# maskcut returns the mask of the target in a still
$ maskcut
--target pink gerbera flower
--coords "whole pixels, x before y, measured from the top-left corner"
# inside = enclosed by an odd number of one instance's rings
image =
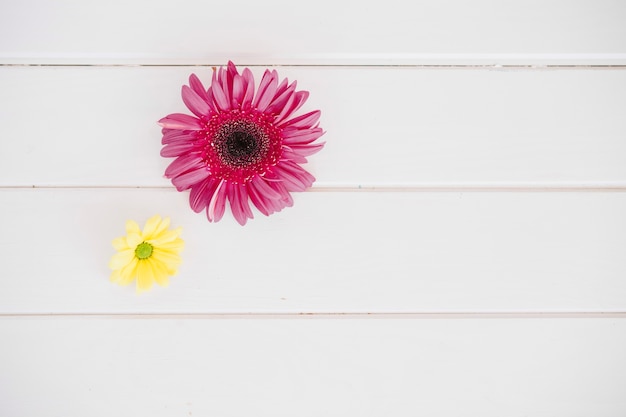
[[[159,120],[163,132],[161,156],[177,158],[165,170],[165,176],[171,179],[178,191],[190,189],[190,206],[196,213],[205,210],[209,221],[219,221],[223,216],[227,200],[237,221],[243,226],[253,215],[248,200],[264,215],[269,215],[293,204],[290,192],[303,191],[312,185],[314,177],[299,165],[307,162],[306,157],[315,153],[323,147],[323,143],[312,143],[324,133],[318,126],[320,110],[313,111],[296,117],[292,116],[304,103],[308,96],[308,91],[296,91],[296,81],[289,84],[286,78],[279,85],[278,72],[266,70],[255,95],[255,83],[251,71],[246,67],[240,75],[233,63],[229,62],[227,68],[214,69],[211,86],[207,91],[194,73],[189,77],[189,85],[182,86],[182,99],[194,116],[176,113]]]

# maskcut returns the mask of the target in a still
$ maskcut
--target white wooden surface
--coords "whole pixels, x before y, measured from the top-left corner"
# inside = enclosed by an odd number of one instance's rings
[[[480,63],[545,64],[626,64],[626,28],[623,23],[625,5],[619,0],[533,0],[420,1],[410,6],[403,0],[388,0],[383,2],[348,0],[322,0],[310,3],[287,0],[246,1],[234,6],[214,1],[188,0],[174,4],[166,0],[113,0],[109,2],[72,0],[4,0],[0,23],[0,58],[6,63],[153,63],[222,63],[225,56],[241,63],[283,64],[288,63],[341,64],[438,63],[455,64]]]
[[[597,70],[496,71],[484,69],[439,70],[411,68],[302,68],[280,68],[280,75],[299,80],[297,85],[312,92],[305,109],[321,109],[327,151],[311,158],[318,186],[531,185],[626,185],[626,164],[621,163],[626,152],[626,71]],[[28,100],[3,100],[0,104],[0,134],[9,139],[0,143],[0,181],[1,185],[128,186],[169,186],[163,174],[169,160],[155,157],[161,148],[159,127],[155,122],[164,114],[187,111],[180,97],[180,87],[194,71],[209,85],[211,69],[203,67],[88,67],[0,67],[0,90],[8,97],[28,96]],[[14,155],[28,155],[28,164]],[[262,68],[254,68],[259,81]],[[37,123],[32,122],[36,108]]]
[[[122,1],[6,0],[0,8],[0,416],[178,416],[182,415],[259,416],[414,416],[620,416],[626,414],[626,256],[626,3],[619,1],[481,1],[292,2]],[[259,214],[243,228],[228,216],[216,225],[189,210],[186,194],[175,192],[162,175],[168,161],[159,157],[160,134],[156,119],[185,109],[178,94],[190,71],[208,82],[210,67],[230,60],[251,66],[257,78],[268,64],[312,93],[303,111],[321,108],[326,146],[307,167],[319,179],[312,190],[295,196],[296,205],[267,219]],[[156,213],[170,216],[187,241],[183,266],[170,287],[137,296],[132,289],[110,285],[106,265],[127,217],[142,221]]]
[[[626,319],[531,320],[268,320],[72,319],[22,319],[0,320],[0,330],[6,338],[1,345],[0,399],[5,416],[85,415],[96,416],[122,415],[127,416],[268,416],[413,416],[421,413],[436,416],[478,415],[487,417],[514,416],[595,415],[618,416],[625,407],[626,364],[622,350],[626,341]]]
[[[0,280],[1,313],[105,313],[109,312],[140,313],[176,313],[425,312],[613,312],[626,311],[626,257],[622,254],[626,245],[626,193],[360,192],[312,192],[296,195],[295,207],[268,218],[260,215],[242,229],[231,217],[217,224],[209,224],[204,216],[188,210],[186,197],[172,189],[4,189],[0,194],[5,217],[0,220],[4,250],[13,254],[4,261],[11,274]],[[176,226],[182,225],[187,245],[180,274],[167,289],[157,288],[147,296],[136,297],[134,291],[113,286],[106,280],[110,240],[124,233],[124,218],[140,218],[156,210],[171,215]],[[31,250],[38,250],[40,240],[33,236],[54,236],[56,241],[34,260]]]

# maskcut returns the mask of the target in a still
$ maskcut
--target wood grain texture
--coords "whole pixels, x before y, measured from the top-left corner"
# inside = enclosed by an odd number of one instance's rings
[[[33,319],[0,319],[0,412],[15,417],[62,415],[68,417],[126,415],[148,416],[217,415],[236,417],[259,416],[411,416],[426,414],[439,417],[474,416],[582,416],[615,417],[626,408],[626,362],[623,358],[623,347],[626,343],[626,320],[547,320],[340,320],[300,321],[278,320],[131,320],[79,319],[61,320]]]
[[[281,76],[297,79],[301,88],[312,91],[305,110],[323,109],[321,125],[327,132],[325,150],[311,158],[310,170],[318,179],[317,186],[527,186],[626,185],[626,164],[622,163],[626,148],[626,71],[536,71],[432,70],[401,68],[316,68],[279,68]],[[171,112],[185,112],[179,90],[193,71],[209,82],[211,68],[0,68],[0,135],[6,139],[0,141],[0,185],[127,186],[168,186],[162,174],[170,161],[159,157],[161,134],[155,121]],[[254,68],[258,80],[263,68]]]
[[[203,214],[194,214],[187,206],[187,195],[170,190],[140,189],[81,189],[9,190],[0,190],[0,244],[5,272],[0,277],[0,313],[160,313],[441,312],[626,311],[626,258],[622,255],[626,246],[626,193],[501,193],[311,192],[296,195],[295,206],[268,218],[260,215],[243,228],[229,216],[217,224],[209,224]],[[124,234],[124,221],[129,218],[142,222],[154,213],[171,216],[175,226],[183,226],[186,243],[183,266],[168,288],[137,296],[133,288],[119,287],[108,282],[111,239]]]
[[[246,1],[237,5],[199,0],[180,1],[175,4],[165,1],[114,0],[106,2],[70,0],[7,0],[0,7],[0,61],[7,63],[52,62],[89,63],[220,63],[230,58],[242,63],[282,64],[287,63],[313,64],[482,63],[514,63],[607,64],[626,63],[626,6],[619,0],[500,1],[496,0],[462,1],[422,1],[411,3],[401,0],[369,2],[321,0],[314,3],[296,3],[284,0]]]

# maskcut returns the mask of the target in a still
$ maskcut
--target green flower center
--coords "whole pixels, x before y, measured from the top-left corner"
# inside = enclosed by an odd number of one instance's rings
[[[152,254],[153,250],[153,246],[147,242],[143,242],[137,246],[135,250],[135,255],[140,259],[145,259],[149,258]]]

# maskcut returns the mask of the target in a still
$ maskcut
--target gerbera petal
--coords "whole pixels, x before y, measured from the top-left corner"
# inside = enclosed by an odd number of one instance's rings
[[[230,108],[229,102],[225,93],[222,88],[221,84],[217,80],[217,72],[214,72],[213,76],[213,80],[211,88],[214,100],[217,106],[220,110],[225,111],[229,110]]]
[[[225,73],[226,77],[225,78],[225,84],[223,84],[226,91],[228,91],[230,94],[229,98],[231,102],[235,99],[233,92],[235,91],[234,86],[234,82],[235,78],[239,75],[235,65],[232,61],[229,61],[226,68]]]
[[[213,111],[218,112],[219,112],[219,108],[217,107],[215,103],[215,99],[213,95],[212,89],[213,88],[209,87],[206,92],[207,96],[209,100],[209,104],[213,110]]]
[[[265,180],[265,179],[257,175],[253,180],[256,189],[258,190],[262,197],[269,199],[279,199],[282,197],[280,193],[273,189]]]
[[[272,183],[265,182],[265,178],[264,177],[263,182],[259,181],[255,181],[255,191],[259,191],[259,196],[267,207],[270,213],[274,212],[278,212],[282,210],[285,206],[285,197],[283,196],[283,192],[289,194],[285,187],[280,184],[280,182]],[[272,193],[263,192],[259,190],[263,187],[267,187]],[[281,185],[280,189],[272,184],[277,184]]]
[[[271,182],[273,183],[268,183],[271,188],[278,192],[281,196],[280,203],[281,201],[281,209],[284,207],[291,207],[293,204],[293,199],[289,191],[282,182]]]
[[[254,78],[252,72],[247,68],[245,68],[242,75],[244,81],[245,93],[243,98],[241,102],[241,109],[248,109],[252,104],[254,96],[254,91],[255,87],[254,82]]]
[[[273,208],[271,204],[267,204],[253,189],[250,189],[249,192],[250,199],[254,205],[263,215],[268,216],[274,212]]]
[[[301,154],[294,151],[289,147],[285,145],[283,145],[281,157],[282,160],[288,160],[297,163],[302,163],[302,164],[307,162],[307,159],[302,155]]]
[[[262,92],[266,90],[267,86],[269,85],[273,78],[272,74],[269,70],[265,70],[265,71],[261,79],[261,81],[257,89],[257,93],[255,97],[253,102],[253,106],[256,107],[260,99],[260,96]]]
[[[321,111],[316,110],[286,121],[279,125],[279,127],[288,127],[308,128],[312,128],[318,121],[321,115]]]
[[[206,164],[201,158],[199,154],[186,154],[179,157],[172,162],[167,168],[165,172],[165,177],[170,178],[175,177],[185,172],[196,169],[206,166]]]
[[[296,177],[290,173],[276,166],[272,168],[273,172],[278,175],[287,189],[290,191],[296,191],[300,192],[305,191],[307,187]]]
[[[200,121],[195,117],[184,114],[175,113],[167,116],[161,119],[158,123],[163,127],[175,129],[186,130],[192,130],[196,131],[202,129],[202,125]]]
[[[296,100],[296,95],[292,90],[287,96],[285,101],[278,104],[274,104],[274,103],[270,106],[273,112],[278,114],[274,120],[274,123],[278,124],[284,118],[286,113],[295,106],[294,104]]]
[[[275,93],[273,100],[287,90],[288,86],[288,78],[284,78],[278,86]],[[276,77],[278,80],[278,77],[276,73]]]
[[[226,180],[221,180],[208,205],[206,210],[208,219],[211,222],[215,222],[219,221],[222,217],[224,213],[225,209],[226,197],[226,186],[225,188]]]
[[[229,76],[233,77],[238,74],[238,72],[236,66],[232,61],[233,60],[229,60],[227,64],[227,69]]]
[[[146,260],[139,260],[137,266],[137,292],[141,292],[149,290],[152,286],[154,281],[154,276],[153,271],[149,264]]]
[[[323,148],[325,144],[324,142],[316,144],[298,145],[291,145],[290,147],[292,151],[305,157],[315,154]]]
[[[199,79],[195,74],[191,74],[189,78],[189,84],[192,90],[202,99],[208,103],[206,104],[210,104],[210,101],[205,88],[204,87],[202,83]]]
[[[282,172],[283,176],[288,173],[290,175],[303,185],[305,188],[309,188],[313,183],[315,179],[310,173],[297,164],[291,161],[283,161],[274,168],[279,168]]]
[[[256,107],[259,111],[263,112],[270,103],[273,98],[277,88],[277,73],[275,70],[271,72],[266,71],[263,77],[253,104],[253,107]]]
[[[239,197],[241,206],[243,211],[247,218],[253,219],[253,214],[251,209],[249,205],[249,197],[246,184],[241,184],[239,187]]]
[[[221,83],[222,90],[224,93],[226,99],[229,104],[231,103],[232,81],[231,76],[229,73],[228,69],[220,68],[218,71],[219,75],[218,76],[218,82]]]
[[[246,192],[245,185],[239,184],[229,184],[228,191],[228,197],[233,214],[235,218],[241,225],[245,225],[248,218],[254,218],[248,203],[248,193]]]
[[[201,167],[172,178],[172,182],[179,192],[187,189],[210,176],[210,172],[205,167]]]
[[[168,144],[160,151],[160,155],[164,157],[176,157],[191,151],[199,151],[198,146],[193,142],[188,142],[179,141],[172,143]]]
[[[183,85],[181,93],[184,104],[197,116],[200,117],[208,115],[210,112],[210,108],[207,102],[203,99],[193,90],[189,86]]]
[[[207,180],[201,182],[192,187],[189,198],[191,208],[197,213],[201,211],[206,208],[218,185],[219,185],[219,181],[213,179],[209,177]]]
[[[165,145],[166,144],[173,143],[181,141],[194,141],[196,138],[196,131],[183,131],[176,129],[168,129],[167,133],[163,133],[161,143]]]
[[[295,88],[297,83],[295,82],[287,88],[281,92],[277,91],[275,97],[267,108],[266,111],[270,113],[278,113],[283,110],[285,106],[294,95]]]
[[[245,91],[244,92],[243,78],[238,74],[234,76],[233,83],[233,87],[231,101],[231,108],[241,108],[241,105]]]
[[[274,122],[277,124],[279,124],[288,118],[302,106],[306,101],[309,95],[309,91],[299,91],[294,94],[289,102],[285,106],[280,113],[276,118]]]
[[[268,216],[274,212],[273,205],[269,200],[270,199],[261,194],[257,189],[255,185],[256,180],[253,180],[248,183],[248,194],[252,202],[259,211],[266,216]]]
[[[284,129],[282,133],[283,138],[283,143],[290,145],[296,144],[301,145],[310,143],[314,141],[320,137],[325,133],[321,128],[315,128],[311,129],[306,129],[298,130],[288,129]]]
[[[233,215],[239,224],[245,225],[247,219],[243,213],[239,199],[239,192],[238,194],[239,184],[227,184],[227,194],[230,205]]]
[[[135,255],[134,249],[127,249],[118,252],[112,257],[108,265],[110,269],[116,270],[121,269],[131,263],[131,262]]]

